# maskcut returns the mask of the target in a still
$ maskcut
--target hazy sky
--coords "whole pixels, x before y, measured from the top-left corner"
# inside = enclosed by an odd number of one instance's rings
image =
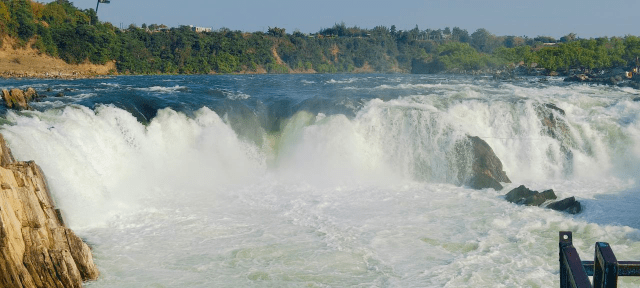
[[[193,25],[218,29],[222,27],[250,32],[265,31],[269,26],[285,28],[288,33],[298,30],[305,33],[317,32],[322,28],[327,28],[343,21],[348,26],[358,26],[364,28],[372,28],[378,25],[390,26],[395,24],[398,30],[412,29],[417,25],[422,30],[457,26],[472,32],[479,28],[484,28],[497,35],[510,35],[535,37],[539,35],[550,36],[558,38],[572,32],[583,38],[606,36],[640,35],[640,0],[634,0],[460,0],[397,0],[393,1],[371,0],[277,0],[273,1],[259,0],[235,0],[231,1],[201,0],[111,0],[111,4],[101,4],[97,15],[103,21],[108,21],[116,26],[133,24],[164,24],[168,26]],[[80,9],[95,8],[97,0],[70,0]]]

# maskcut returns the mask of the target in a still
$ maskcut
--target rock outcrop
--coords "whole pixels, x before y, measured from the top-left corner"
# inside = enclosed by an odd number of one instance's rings
[[[2,89],[2,97],[6,106],[6,107],[19,110],[26,110],[31,109],[28,103],[34,100],[37,100],[39,96],[35,89],[31,88],[24,90],[15,88],[10,90]]]
[[[557,199],[557,197],[552,189],[546,190],[542,192],[534,191],[527,188],[523,185],[520,186],[512,190],[505,195],[505,199],[510,202],[527,206],[537,206],[541,207],[548,201]],[[558,211],[574,214],[580,213],[582,209],[579,201],[575,200],[575,197],[571,197],[558,201],[546,205],[546,208],[552,209]]]
[[[82,281],[97,279],[99,273],[93,261],[90,249],[73,231],[65,226],[59,210],[55,209],[42,170],[33,162],[16,162],[0,134],[0,272],[0,287],[82,287]]]
[[[470,141],[470,148],[472,160],[471,165],[471,174],[465,184],[474,189],[492,188],[496,190],[500,190],[504,187],[499,182],[511,183],[511,181],[503,170],[502,163],[493,150],[485,141],[478,137],[474,136],[468,136],[468,140]]]

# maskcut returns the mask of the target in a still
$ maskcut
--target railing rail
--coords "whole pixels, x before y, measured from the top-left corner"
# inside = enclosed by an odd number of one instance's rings
[[[640,276],[640,261],[618,261],[609,244],[604,242],[596,242],[595,247],[595,261],[581,261],[578,253],[572,243],[572,232],[560,231],[559,236],[560,288],[585,288],[589,287],[602,288],[612,288],[617,287],[618,276]],[[593,286],[590,282],[588,276],[593,276]]]

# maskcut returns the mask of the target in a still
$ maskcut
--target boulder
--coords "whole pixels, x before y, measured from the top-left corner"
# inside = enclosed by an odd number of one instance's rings
[[[25,162],[16,162],[0,134],[0,274],[0,287],[82,287],[82,281],[97,279],[99,273],[93,261],[90,248],[70,229],[65,226],[56,210],[44,176],[41,170],[33,161]]]
[[[470,143],[470,150],[472,159],[471,166],[471,174],[466,183],[465,184],[474,189],[492,188],[496,190],[500,190],[504,187],[499,182],[511,183],[511,181],[503,170],[502,164],[499,158],[497,157],[492,149],[485,141],[478,137],[474,136],[467,136]]]
[[[527,189],[524,185],[520,185],[520,186],[512,190],[506,194],[505,198],[507,201],[521,205],[532,206],[539,206],[548,200],[552,200],[557,199],[557,197],[552,189],[546,190],[541,193]]]
[[[552,203],[546,206],[546,208],[552,209],[558,211],[566,212],[572,214],[577,214],[579,213],[583,210],[579,201],[575,200],[575,197],[571,196],[573,197],[566,198],[562,200]]]
[[[31,108],[28,104],[28,102],[33,100],[37,96],[37,92],[32,88],[27,88],[26,92],[20,89],[15,88],[8,91],[4,89],[2,91],[2,98],[4,99],[5,105],[9,108],[20,110],[31,109]]]
[[[640,102],[640,97],[637,97],[633,98],[633,101],[636,102]]]
[[[557,197],[552,189],[546,190],[542,192],[533,191],[527,188],[523,185],[520,186],[512,190],[505,195],[505,199],[510,202],[520,205],[541,207],[546,201],[558,199]],[[579,201],[575,201],[575,197],[570,197],[562,200],[550,203],[545,207],[547,208],[572,214],[576,214],[582,211]]]

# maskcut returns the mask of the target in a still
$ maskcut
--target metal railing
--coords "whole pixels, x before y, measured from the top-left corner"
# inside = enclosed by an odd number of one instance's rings
[[[559,234],[559,239],[560,285],[561,288],[571,287],[576,288],[585,288],[589,287],[604,288],[610,288],[617,287],[618,276],[640,276],[640,261],[617,261],[616,257],[608,243],[598,241],[595,245],[595,261],[582,261],[572,243],[572,232],[561,231]],[[593,286],[588,277],[588,276],[593,276]]]

